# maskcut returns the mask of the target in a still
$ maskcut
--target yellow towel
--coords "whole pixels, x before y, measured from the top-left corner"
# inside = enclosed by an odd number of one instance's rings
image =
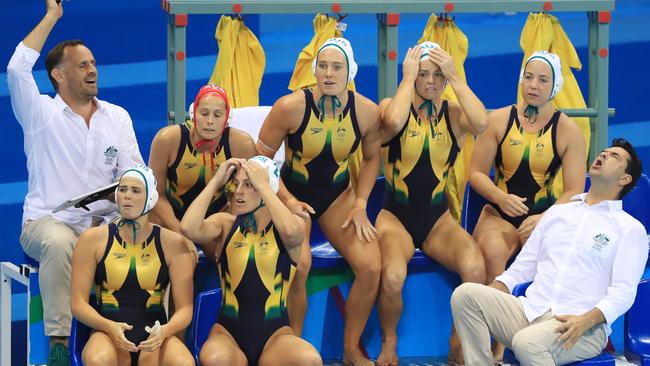
[[[236,108],[259,105],[259,91],[265,67],[265,55],[262,47],[258,39],[244,23],[242,19],[234,19],[228,16],[221,16],[215,34],[219,47],[219,54],[209,83],[219,85],[225,89],[230,99],[231,108]]]

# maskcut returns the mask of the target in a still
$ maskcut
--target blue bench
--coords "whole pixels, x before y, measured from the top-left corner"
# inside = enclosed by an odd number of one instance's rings
[[[642,366],[650,366],[650,279],[643,279],[638,286],[636,298],[634,304],[625,315],[624,320],[624,341],[625,355],[628,360]]]

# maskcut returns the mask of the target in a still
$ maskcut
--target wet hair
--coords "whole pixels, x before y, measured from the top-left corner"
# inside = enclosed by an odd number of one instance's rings
[[[622,199],[627,193],[633,189],[641,175],[642,171],[642,163],[637,154],[634,148],[628,141],[623,138],[614,138],[611,143],[611,147],[619,147],[623,149],[628,153],[630,157],[627,161],[627,165],[625,171],[625,173],[629,174],[632,178],[630,182],[623,187],[619,193],[619,199]]]
[[[69,40],[58,43],[55,47],[50,50],[47,55],[45,61],[46,68],[48,77],[52,84],[56,92],[58,92],[58,84],[51,74],[52,70],[60,65],[64,55],[65,47],[74,47],[79,45],[86,46],[82,41],[77,39],[78,40]]]

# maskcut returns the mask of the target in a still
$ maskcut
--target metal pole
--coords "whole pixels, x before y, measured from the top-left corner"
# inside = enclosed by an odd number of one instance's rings
[[[384,98],[393,96],[397,88],[397,76],[398,36],[399,14],[395,13],[389,14],[378,14],[378,32],[379,30],[378,45],[378,102]]]
[[[11,366],[11,310],[12,306],[11,302],[12,298],[11,281],[12,279],[26,286],[29,295],[29,278],[25,277],[17,266],[9,262],[0,262],[0,350],[0,366]]]
[[[597,143],[595,152],[597,153],[608,146],[608,112],[609,82],[608,78],[609,64],[609,21],[604,21],[599,18],[597,26],[597,62],[597,96],[598,124],[596,140]]]
[[[169,113],[168,117],[172,123],[180,124],[185,122],[186,79],[186,38],[187,14],[169,14],[168,37],[168,94],[171,88],[171,96],[168,96],[168,109]]]
[[[0,316],[0,366],[11,366],[11,284],[10,277],[5,274],[5,268],[3,262],[0,268],[0,299],[1,303]]]

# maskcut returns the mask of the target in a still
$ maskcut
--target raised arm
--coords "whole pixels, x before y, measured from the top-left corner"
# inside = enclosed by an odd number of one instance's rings
[[[292,213],[273,191],[269,185],[268,173],[266,169],[252,160],[243,164],[242,167],[246,172],[253,186],[260,194],[266,208],[268,208],[274,226],[278,232],[291,258],[294,262],[298,262],[301,253],[300,248],[305,236],[305,223],[303,219]]]
[[[460,139],[466,133],[477,135],[483,132],[488,127],[488,116],[486,108],[476,95],[472,91],[464,80],[459,76],[452,58],[445,50],[438,48],[434,48],[429,51],[429,56],[432,61],[440,67],[441,71],[453,89],[458,99],[458,102],[462,110],[458,120],[461,132],[455,136]]]
[[[57,3],[56,0],[46,0],[46,14],[33,30],[23,39],[23,44],[39,53],[41,52],[44,44],[53,28],[56,24],[58,20],[62,17],[63,13],[62,3]]]
[[[416,46],[408,49],[403,62],[403,77],[395,94],[392,98],[382,100],[379,106],[381,121],[382,142],[385,143],[391,140],[404,126],[409,116],[414,90],[414,85],[418,75],[420,59],[422,51],[420,47]]]
[[[197,244],[208,245],[222,234],[223,228],[215,218],[226,213],[218,213],[207,218],[205,218],[206,213],[212,199],[216,193],[222,190],[236,168],[241,165],[244,161],[243,159],[231,158],[219,166],[218,170],[203,190],[191,204],[185,213],[181,221],[180,231],[183,235]]]
[[[32,69],[41,52],[43,46],[51,31],[62,14],[62,6],[54,0],[46,0],[46,14],[36,26],[23,40],[17,47],[7,67],[7,78],[12,107],[15,115],[25,133],[30,133],[39,127],[32,125],[37,121],[41,110],[40,106],[37,102],[40,97],[40,93],[32,74]]]
[[[72,258],[71,309],[73,314],[77,319],[91,328],[101,331],[109,335],[117,348],[131,352],[137,352],[137,346],[124,337],[124,331],[133,328],[128,324],[115,322],[101,316],[89,303],[89,296],[95,274],[97,264],[103,255],[108,233],[107,226],[100,226],[86,231],[81,235],[74,250]]]

